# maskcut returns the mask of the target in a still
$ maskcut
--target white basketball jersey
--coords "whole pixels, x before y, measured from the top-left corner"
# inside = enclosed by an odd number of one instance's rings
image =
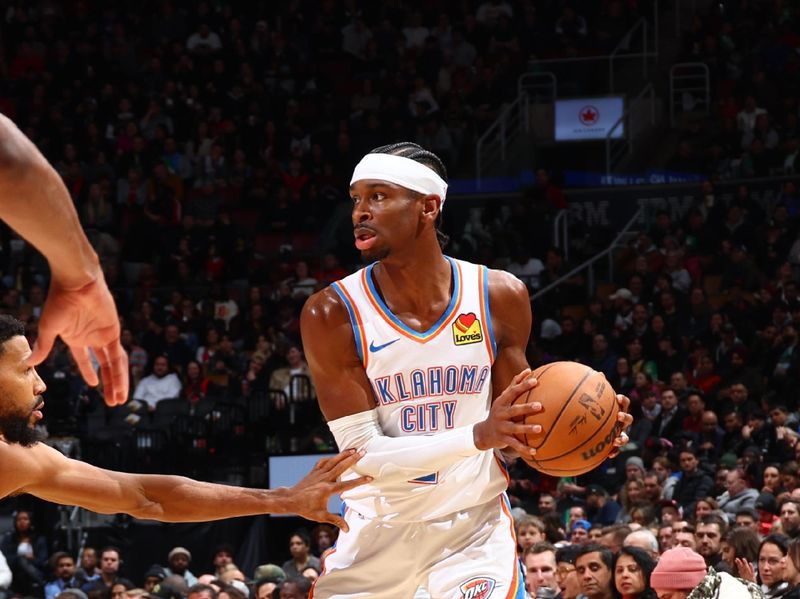
[[[496,349],[489,310],[487,268],[447,257],[452,268],[453,286],[452,298],[443,315],[429,330],[421,333],[410,328],[393,315],[377,291],[372,274],[373,264],[331,285],[348,309],[353,328],[356,347],[373,390],[379,422],[385,435],[392,437],[411,435],[435,435],[440,432],[477,423],[487,418],[492,398],[491,371]],[[445,469],[408,482],[382,483],[378,480],[347,492],[342,496],[347,506],[367,517],[409,521],[429,520],[490,501],[506,489],[508,478],[502,459],[489,450],[472,457],[461,459]]]

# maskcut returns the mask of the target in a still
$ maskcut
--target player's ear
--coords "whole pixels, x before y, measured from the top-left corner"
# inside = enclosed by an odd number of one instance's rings
[[[433,194],[427,194],[422,199],[422,208],[423,206],[422,216],[427,220],[431,220],[431,222],[435,222],[441,210],[441,200],[440,196]]]

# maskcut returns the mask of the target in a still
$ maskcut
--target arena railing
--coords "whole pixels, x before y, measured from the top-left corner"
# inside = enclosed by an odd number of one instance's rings
[[[594,294],[595,288],[595,268],[597,263],[604,259],[608,259],[608,280],[614,280],[614,255],[617,249],[627,247],[627,241],[630,237],[636,224],[640,222],[644,214],[644,208],[640,206],[607,248],[566,273],[548,285],[539,290],[531,296],[531,301],[537,300],[569,280],[585,272],[586,278],[587,291],[590,296]]]
[[[607,63],[607,88],[602,93],[613,93],[619,75],[617,71],[621,62],[633,59],[640,59],[642,63],[641,78],[646,79],[648,71],[648,61],[658,59],[658,7],[656,2],[652,26],[644,16],[634,23],[608,55],[534,60],[529,62],[529,71],[518,78],[517,95],[514,101],[504,106],[494,121],[477,140],[475,152],[475,177],[480,191],[482,178],[488,175],[491,168],[505,164],[517,139],[531,131],[530,108],[533,103],[553,104],[558,96],[559,85],[558,76],[554,71],[554,67],[563,66],[568,68],[575,64],[596,62]],[[628,52],[628,49],[639,44],[642,52]]]
[[[671,67],[669,79],[670,126],[674,128],[676,124],[676,113],[695,113],[699,111],[702,115],[708,115],[710,111],[710,76],[708,66],[701,62],[677,63]]]
[[[647,121],[641,117],[649,113],[649,123],[651,130],[656,124],[656,98],[655,89],[652,83],[648,83],[633,99],[629,101],[626,109],[622,115],[608,131],[605,137],[605,160],[606,174],[610,175],[625,157],[630,156],[637,141],[641,139],[648,129],[643,124]],[[623,135],[618,139],[614,138],[615,133],[622,127]]]
[[[562,209],[557,212],[553,222],[553,245],[562,250],[565,260],[569,260],[569,209]]]
[[[527,134],[530,129],[530,103],[538,100],[539,96],[532,98],[527,89],[519,86],[518,96],[514,101],[504,107],[492,125],[481,135],[476,144],[475,156],[476,162],[476,171],[475,176],[478,188],[480,191],[482,178],[491,166],[505,163],[510,149],[513,144],[520,135]],[[548,102],[552,103],[556,95],[555,78],[551,73],[539,73],[528,79],[538,77],[545,81],[543,85],[537,84],[536,89],[545,90],[549,85]]]
[[[596,56],[580,56],[564,58],[536,59],[528,62],[529,71],[535,71],[552,70],[553,65],[561,65],[568,66],[579,63],[589,63],[593,62],[606,63],[607,72],[605,93],[613,94],[619,78],[618,70],[620,62],[636,59],[641,61],[641,73],[642,79],[646,79],[650,60],[657,60],[659,55],[658,38],[658,11],[656,6],[654,10],[654,24],[649,24],[647,19],[643,17],[636,21],[622,37],[615,47],[609,54]],[[642,50],[638,52],[629,52],[628,48],[639,46]]]

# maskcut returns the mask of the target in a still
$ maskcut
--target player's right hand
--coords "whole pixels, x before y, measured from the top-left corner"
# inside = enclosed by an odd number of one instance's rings
[[[327,507],[328,500],[331,495],[338,494],[371,481],[372,477],[366,476],[343,482],[338,481],[339,477],[354,465],[365,454],[364,450],[358,451],[350,449],[342,452],[335,456],[319,460],[312,470],[300,481],[294,486],[288,489],[290,509],[300,516],[315,521],[329,523],[346,532],[349,528],[343,517],[328,512]]]
[[[35,366],[44,361],[51,350],[56,337],[59,336],[67,344],[84,380],[91,386],[97,386],[100,382],[90,360],[89,347],[93,350],[100,366],[105,401],[108,406],[122,405],[127,401],[129,388],[128,357],[120,342],[120,324],[114,300],[105,282],[102,272],[98,269],[97,279],[79,288],[71,289],[63,286],[54,278],[51,282],[38,327],[38,336],[29,363]]]
[[[516,435],[523,436],[527,434],[540,434],[543,428],[539,425],[524,424],[525,417],[542,411],[542,404],[538,402],[519,403],[514,405],[515,400],[521,395],[532,389],[538,384],[538,380],[531,376],[531,370],[527,368],[514,377],[511,383],[493,402],[487,419],[475,425],[473,430],[475,445],[479,450],[510,448],[523,458],[535,455],[535,449],[529,447],[520,441]]]

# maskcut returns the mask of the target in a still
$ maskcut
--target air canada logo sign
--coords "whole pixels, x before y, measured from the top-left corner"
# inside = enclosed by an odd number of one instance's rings
[[[587,105],[579,111],[579,119],[582,124],[586,126],[592,126],[596,124],[599,120],[600,116],[599,111],[595,107],[591,105]]]
[[[452,325],[453,335],[453,339],[456,346],[465,345],[475,343],[479,343],[483,341],[483,335],[480,321],[473,312],[465,314],[460,314]]]

